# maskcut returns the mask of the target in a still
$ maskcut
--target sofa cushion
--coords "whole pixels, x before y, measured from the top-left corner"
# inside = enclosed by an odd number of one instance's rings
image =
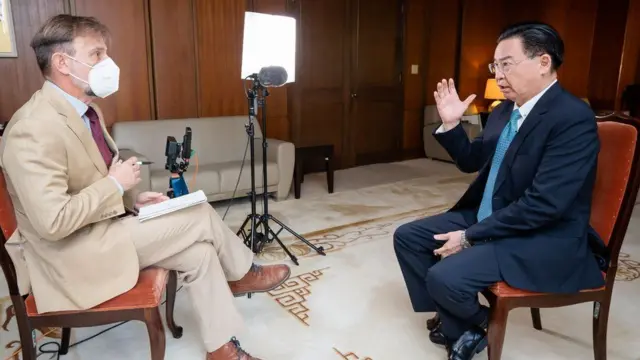
[[[196,167],[192,165],[183,175],[189,189],[189,192],[194,192],[201,189],[206,195],[216,194],[220,192],[220,177],[215,165],[199,165],[196,173]],[[150,173],[152,191],[166,193],[169,185],[169,174],[167,170],[155,170]],[[195,182],[194,184],[193,177],[196,174]]]
[[[125,121],[115,123],[112,130],[113,137],[119,149],[130,149],[143,155],[153,162],[150,167],[151,171],[164,169],[166,161],[165,150],[167,136],[174,136],[178,142],[182,144],[186,126],[191,127],[192,131],[192,149],[196,151],[196,155],[201,166],[214,163],[242,160],[248,143],[248,137],[245,126],[248,122],[248,116],[225,116],[219,117],[139,121]],[[260,139],[262,135],[259,124],[254,119],[256,139]],[[190,172],[195,165],[195,159],[191,159]],[[261,151],[261,147],[256,146],[256,152]]]
[[[238,183],[238,190],[247,190],[251,188],[251,170],[249,158],[247,159],[242,170],[242,174],[240,180],[238,181],[242,161],[234,161],[221,163],[213,165],[217,170],[220,176],[220,192],[229,192],[234,190]],[[277,164],[274,162],[267,162],[267,186],[277,185],[279,181],[279,173]],[[255,180],[256,188],[260,188],[263,186],[262,161],[257,160],[255,164]],[[235,196],[245,196],[244,192],[240,193]]]

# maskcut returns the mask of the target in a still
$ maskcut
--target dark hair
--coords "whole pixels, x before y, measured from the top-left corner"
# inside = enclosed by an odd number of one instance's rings
[[[94,17],[86,17],[61,14],[53,17],[46,21],[34,36],[30,45],[33,49],[35,53],[38,65],[44,75],[49,74],[51,65],[51,57],[55,52],[62,51],[71,56],[75,56],[75,50],[72,45],[75,38],[79,36],[92,35],[97,35],[101,37],[107,42],[110,37],[109,30]]]
[[[550,55],[552,62],[552,70],[555,71],[562,65],[564,56],[564,44],[559,34],[554,28],[547,24],[539,22],[528,22],[511,25],[502,32],[498,38],[498,43],[504,40],[512,38],[519,38],[522,42],[523,48],[526,55],[531,58],[545,54]]]

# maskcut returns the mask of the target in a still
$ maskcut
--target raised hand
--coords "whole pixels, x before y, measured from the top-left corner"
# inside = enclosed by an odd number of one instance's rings
[[[434,93],[438,111],[443,123],[445,130],[449,130],[457,126],[462,116],[471,103],[475,99],[476,95],[472,94],[463,101],[460,100],[455,87],[453,79],[449,79],[448,83],[444,78],[442,81],[437,84],[437,89]]]

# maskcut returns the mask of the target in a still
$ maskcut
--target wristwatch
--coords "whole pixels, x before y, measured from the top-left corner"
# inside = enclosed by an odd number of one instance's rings
[[[461,246],[462,249],[466,249],[472,246],[470,242],[467,240],[466,235],[466,231],[465,231],[461,233],[461,238],[460,242]]]

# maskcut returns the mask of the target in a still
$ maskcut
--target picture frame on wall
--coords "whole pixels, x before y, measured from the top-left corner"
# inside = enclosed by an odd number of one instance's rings
[[[15,32],[13,18],[11,8],[11,0],[0,0],[0,58],[7,57],[17,57],[18,55],[15,36]]]

